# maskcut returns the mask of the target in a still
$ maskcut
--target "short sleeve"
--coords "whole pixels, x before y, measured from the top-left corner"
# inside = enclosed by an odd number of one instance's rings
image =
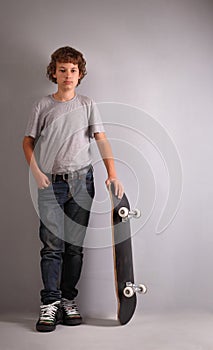
[[[39,118],[40,110],[39,105],[38,103],[34,103],[33,108],[32,106],[31,114],[29,118],[25,132],[25,136],[30,136],[34,138],[37,138],[39,135]]]
[[[100,113],[96,103],[93,101],[92,100],[91,107],[89,122],[89,134],[90,138],[93,138],[95,133],[105,132],[105,130],[102,122]]]

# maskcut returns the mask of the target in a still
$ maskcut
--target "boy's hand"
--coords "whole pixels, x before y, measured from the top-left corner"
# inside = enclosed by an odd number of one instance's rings
[[[108,178],[105,182],[108,189],[109,189],[110,183],[113,183],[114,185],[115,190],[115,194],[120,200],[123,196],[124,192],[124,188],[121,182],[116,178]]]
[[[47,188],[50,184],[51,183],[49,179],[44,173],[40,172],[35,176],[35,178],[36,182],[39,189],[43,189]]]

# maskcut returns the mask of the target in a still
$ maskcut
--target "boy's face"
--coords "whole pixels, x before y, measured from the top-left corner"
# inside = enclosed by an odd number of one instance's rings
[[[69,63],[57,62],[56,63],[56,71],[53,77],[57,79],[57,81],[58,87],[62,88],[64,90],[73,90],[78,84],[79,78],[80,80],[80,75],[79,71],[78,64]]]

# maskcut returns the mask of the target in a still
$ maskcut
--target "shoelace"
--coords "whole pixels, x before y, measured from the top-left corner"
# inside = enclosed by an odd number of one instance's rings
[[[62,305],[64,309],[68,316],[79,315],[80,317],[80,314],[77,306],[74,300],[62,299]]]
[[[58,309],[58,305],[60,304],[60,301],[57,301],[51,304],[45,305],[40,306],[40,321],[46,321],[48,320],[53,321],[55,317],[55,315]]]

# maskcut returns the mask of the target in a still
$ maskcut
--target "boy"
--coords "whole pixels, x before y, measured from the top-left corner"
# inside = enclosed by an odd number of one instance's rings
[[[40,220],[39,236],[44,246],[41,250],[41,273],[44,287],[41,291],[41,304],[39,319],[36,325],[37,331],[44,332],[53,331],[59,322],[71,326],[81,324],[82,319],[75,301],[78,291],[76,287],[81,273],[83,254],[83,244],[95,191],[94,186],[93,171],[90,154],[90,140],[93,136],[96,141],[108,174],[106,185],[114,182],[116,195],[121,198],[123,194],[123,188],[117,177],[111,147],[106,137],[102,123],[95,104],[90,98],[76,94],[76,88],[86,74],[86,62],[81,52],[67,46],[58,49],[51,56],[51,61],[47,68],[47,75],[51,81],[57,84],[57,91],[52,95],[44,97],[34,105],[32,113],[28,123],[23,143],[24,153],[38,187],[38,204]],[[39,149],[38,156],[35,155],[37,149]]]

